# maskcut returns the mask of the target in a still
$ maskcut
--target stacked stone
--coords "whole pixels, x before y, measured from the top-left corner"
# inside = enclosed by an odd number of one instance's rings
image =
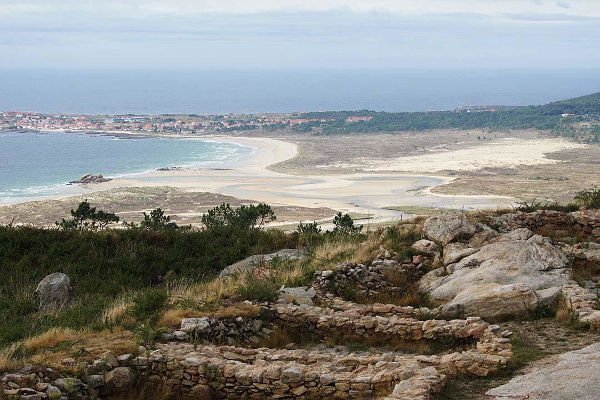
[[[242,317],[230,318],[222,318],[202,317],[200,318],[186,318],[182,321],[180,330],[166,336],[165,339],[174,339],[181,340],[198,339],[205,342],[233,344],[238,343],[257,343],[260,339],[271,332],[271,331],[260,318],[246,318]]]
[[[140,368],[140,373],[147,374],[149,381],[170,386],[173,391],[199,399],[274,398],[298,398],[313,399],[336,398],[340,399],[353,398],[372,399],[391,393],[397,383],[421,374],[420,364],[413,359],[394,355],[370,356],[341,355],[336,353],[258,349],[250,350],[227,347],[223,348],[207,346],[194,352],[192,345],[180,344],[161,345],[148,359],[133,360]],[[438,374],[439,380],[444,379]]]
[[[288,329],[299,329],[312,335],[319,336],[326,336],[334,334],[342,334],[347,337],[362,337],[412,340],[429,339],[434,340],[443,338],[478,339],[488,325],[479,318],[470,318],[466,320],[454,320],[450,321],[438,320],[421,321],[414,318],[407,318],[397,315],[386,316],[376,315],[362,315],[355,310],[339,311],[335,309],[303,305],[299,306],[289,305],[276,305],[272,307],[277,322]]]
[[[389,295],[403,295],[412,282],[416,282],[423,274],[423,269],[418,267],[409,259],[402,263],[391,259],[375,259],[368,265],[349,262],[340,264],[333,270],[317,271],[314,286],[321,298],[326,298],[330,295],[340,296],[351,287],[357,296],[366,299],[382,294]],[[394,276],[394,281],[407,282],[400,287],[390,282],[390,276]],[[417,257],[421,267],[425,258]]]
[[[546,227],[554,227],[559,236],[563,230],[565,235],[570,228],[577,230],[595,238],[600,239],[600,211],[592,209],[585,209],[569,213],[550,210],[541,210],[528,213],[520,212],[502,215],[493,219],[505,229],[510,230],[522,227],[526,227],[533,231],[539,228]]]
[[[28,366],[18,372],[6,374],[0,379],[0,398],[24,400],[39,400],[46,399],[55,400],[71,398],[88,399],[96,398],[100,393],[96,390],[98,386],[93,384],[94,375],[90,377],[90,382],[87,384],[78,379],[70,377],[66,378],[57,378],[58,374],[52,369],[39,366]]]
[[[326,304],[328,308],[348,312],[353,312],[363,316],[372,315],[385,316],[390,317],[394,315],[406,318],[417,318],[423,316],[437,316],[439,312],[439,308],[433,309],[425,307],[399,306],[392,304],[375,303],[373,304],[359,304],[347,301],[344,300],[338,297],[334,297],[322,302],[322,306]]]
[[[579,321],[583,323],[588,323],[593,330],[600,330],[600,309],[597,308],[600,304],[600,300],[598,294],[580,286],[574,282],[570,284],[563,285],[562,289],[562,293],[564,304],[572,315]]]
[[[505,366],[511,355],[508,338],[510,332],[499,333],[499,327],[489,325],[476,318],[466,321],[425,321],[425,336],[436,337],[452,329],[458,337],[479,336],[479,340],[476,349],[438,356],[414,356],[393,352],[358,354],[329,350],[305,350],[246,349],[229,346],[204,346],[194,349],[193,345],[181,343],[162,344],[148,357],[138,357],[130,363],[151,382],[168,386],[174,391],[197,398],[291,398],[322,399],[327,397],[340,398],[356,398],[423,399],[440,389],[447,375],[469,374],[484,376]]]

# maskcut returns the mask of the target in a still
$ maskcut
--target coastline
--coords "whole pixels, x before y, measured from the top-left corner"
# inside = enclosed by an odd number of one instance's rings
[[[457,209],[497,208],[512,203],[512,199],[499,196],[480,196],[440,195],[430,192],[432,188],[452,182],[454,178],[437,174],[385,173],[366,172],[347,174],[292,174],[270,167],[295,158],[299,151],[298,145],[278,138],[238,137],[222,135],[184,136],[176,138],[193,139],[235,144],[252,148],[252,153],[240,160],[236,160],[225,168],[186,168],[179,170],[154,171],[121,176],[107,182],[80,186],[83,196],[105,192],[118,193],[119,189],[144,188],[148,189],[169,187],[189,193],[213,193],[234,198],[267,203],[279,207],[298,208],[297,221],[306,220],[304,214],[308,209],[335,210],[370,217],[357,219],[359,223],[379,223],[403,219],[411,215],[391,208],[395,206],[422,206]],[[72,194],[61,195],[29,200],[69,200]],[[326,220],[330,214],[324,214],[319,219]],[[164,135],[170,139],[176,137]],[[3,208],[0,213],[7,210]]]

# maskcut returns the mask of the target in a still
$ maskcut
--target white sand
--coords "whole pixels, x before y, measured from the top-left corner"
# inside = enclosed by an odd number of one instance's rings
[[[388,206],[409,205],[473,209],[505,206],[512,203],[512,199],[488,196],[440,196],[427,192],[411,193],[407,191],[449,182],[452,178],[432,176],[418,176],[403,174],[380,174],[365,173],[346,175],[316,175],[306,176],[290,175],[269,170],[267,166],[295,157],[297,150],[296,145],[279,140],[267,138],[236,138],[211,136],[208,140],[223,141],[252,147],[256,149],[251,157],[226,170],[205,169],[188,169],[180,171],[163,171],[140,175],[127,179],[120,179],[97,185],[89,186],[90,190],[103,190],[109,188],[127,186],[172,186],[191,190],[217,193],[274,204],[281,204],[308,207],[326,207],[347,212],[372,214],[375,221],[399,219],[403,213],[383,208]]]
[[[527,140],[523,139],[506,139],[474,147],[456,150],[436,152],[429,154],[397,158],[390,160],[385,160],[367,157],[361,158],[358,162],[352,163],[352,167],[374,172],[401,171],[415,173],[434,173],[445,170],[464,171],[470,171],[490,167],[513,167],[527,165],[534,165],[551,164],[559,161],[545,157],[550,153],[567,149],[584,148],[585,144],[580,144],[558,138],[554,139]]]
[[[452,178],[430,175],[437,171],[447,169],[473,169],[488,166],[509,166],[541,164],[555,162],[545,157],[547,153],[582,146],[561,139],[525,140],[507,140],[467,149],[432,153],[420,156],[399,158],[391,161],[366,158],[360,161],[377,173],[365,173],[346,175],[304,176],[290,175],[269,170],[268,166],[294,157],[297,153],[297,145],[280,140],[265,138],[243,138],[211,136],[204,139],[227,142],[253,147],[255,151],[250,158],[234,163],[230,170],[203,168],[175,171],[159,171],[87,186],[84,190],[95,191],[118,187],[143,186],[171,186],[190,190],[218,193],[268,203],[307,207],[326,207],[347,212],[370,214],[374,216],[374,222],[398,219],[402,216],[401,212],[383,209],[390,206],[414,206],[460,208],[467,209],[505,207],[513,203],[514,199],[491,196],[455,196],[434,194],[427,190],[418,190],[450,182]],[[395,170],[418,172],[420,176],[403,173],[384,173]]]

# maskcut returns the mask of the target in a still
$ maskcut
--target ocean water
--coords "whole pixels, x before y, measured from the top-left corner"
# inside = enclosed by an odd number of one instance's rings
[[[452,109],[466,105],[530,105],[579,96],[600,91],[600,71],[591,69],[567,70],[375,70],[247,71],[140,71],[32,70],[0,70],[0,110],[36,111],[49,113],[136,114],[185,113],[211,114],[365,109],[387,111],[415,111]]]
[[[174,166],[221,167],[232,166],[252,154],[255,149],[235,144],[192,139],[145,138],[141,139],[124,139],[100,135],[55,132],[47,133],[26,133],[0,132],[0,203],[5,203],[47,196],[81,193],[79,185],[66,185],[70,181],[75,180],[88,173],[101,174],[106,177],[117,177],[146,172],[157,168]]]

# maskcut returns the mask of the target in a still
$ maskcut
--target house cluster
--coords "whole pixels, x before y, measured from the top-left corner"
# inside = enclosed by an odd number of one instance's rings
[[[307,124],[317,124],[326,122],[331,119],[309,118],[304,113],[276,114],[233,114],[208,116],[195,114],[181,115],[113,115],[109,116],[89,115],[54,114],[44,114],[32,112],[5,111],[0,113],[0,130],[33,131],[53,131],[57,130],[66,131],[120,133],[132,132],[137,133],[190,134],[208,134],[217,132],[238,131],[262,129],[277,130]],[[352,123],[371,120],[372,116],[347,116],[346,123]]]

